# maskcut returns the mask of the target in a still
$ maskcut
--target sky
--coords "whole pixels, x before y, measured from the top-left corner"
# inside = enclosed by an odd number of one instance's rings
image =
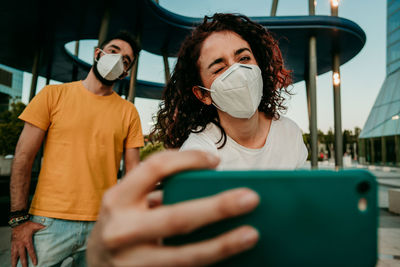
[[[369,114],[385,78],[386,72],[386,0],[340,0],[339,11],[339,16],[351,20],[359,25],[366,32],[367,40],[365,45],[358,55],[340,68],[341,78],[342,129],[352,130],[356,127],[363,128]],[[273,0],[249,0],[243,1],[221,0],[160,0],[160,5],[171,11],[182,15],[194,17],[201,17],[219,12],[241,13],[247,16],[269,16]],[[325,132],[334,128],[333,99],[332,72],[317,76],[317,128]],[[304,81],[293,85],[291,90],[295,94],[287,101],[288,111],[284,115],[295,121],[305,133],[309,132],[309,128],[305,86]],[[162,57],[142,51],[139,58],[138,79],[163,83],[165,78]],[[152,118],[158,110],[159,101],[140,98],[136,98],[135,103],[142,121],[142,127],[145,134],[151,130]],[[276,16],[285,16],[308,15],[308,0],[279,0]],[[96,41],[81,41],[79,57],[91,63]],[[317,0],[316,15],[330,15],[330,0]],[[28,98],[31,77],[30,73],[24,73],[24,86],[22,100],[26,103]],[[40,78],[38,84],[38,92],[45,84],[45,78]],[[176,63],[174,58],[169,58],[171,71]],[[66,47],[72,49],[74,44],[69,43]]]

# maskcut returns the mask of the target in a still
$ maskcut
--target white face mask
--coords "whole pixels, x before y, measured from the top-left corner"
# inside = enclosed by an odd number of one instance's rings
[[[111,53],[109,54],[100,49],[104,55],[97,60],[97,69],[100,75],[105,79],[109,81],[113,81],[119,78],[124,72],[124,67],[123,63],[122,56],[121,54],[113,54]]]
[[[260,104],[263,92],[263,83],[260,68],[256,65],[235,63],[231,66],[222,74],[214,80],[210,89],[200,86],[200,88],[210,91],[214,106],[234,117],[239,118],[248,118],[252,117]]]

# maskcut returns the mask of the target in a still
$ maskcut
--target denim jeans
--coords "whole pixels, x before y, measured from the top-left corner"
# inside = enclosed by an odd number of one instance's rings
[[[63,220],[39,216],[32,216],[31,221],[44,225],[45,227],[34,234],[33,238],[33,242],[38,262],[37,266],[43,267],[52,266],[80,266],[86,266],[86,259],[85,255],[87,243],[87,239],[93,227],[95,222]],[[29,266],[34,266],[31,260],[27,254],[29,261]],[[20,261],[17,266],[21,266]]]

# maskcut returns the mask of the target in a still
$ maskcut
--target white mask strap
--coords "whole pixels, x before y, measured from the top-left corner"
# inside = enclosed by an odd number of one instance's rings
[[[200,88],[210,92],[215,92],[215,90],[206,88],[202,86],[197,86]],[[212,99],[212,105],[213,105],[218,109],[222,111],[224,111],[215,103]]]
[[[211,92],[215,92],[215,90],[206,88],[202,86],[197,85],[199,86],[198,87],[207,91]]]
[[[225,111],[223,110],[213,101],[212,100],[212,105],[216,107],[218,109],[222,111]]]
[[[103,50],[99,48],[99,49],[102,53],[106,55],[107,53],[103,51]],[[95,57],[95,62],[99,62],[97,61],[101,58],[99,57],[97,57],[96,59]]]

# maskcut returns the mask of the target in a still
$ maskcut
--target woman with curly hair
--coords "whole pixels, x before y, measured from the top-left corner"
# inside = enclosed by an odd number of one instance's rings
[[[203,21],[182,44],[173,74],[165,89],[163,98],[153,133],[169,148],[179,148],[183,150],[204,150],[219,156],[221,161],[217,169],[293,169],[303,165],[307,157],[307,150],[304,144],[301,131],[293,121],[278,114],[286,110],[284,94],[291,95],[287,88],[291,83],[291,72],[285,69],[281,53],[277,42],[265,28],[242,15],[217,14],[211,17],[205,17]]]

